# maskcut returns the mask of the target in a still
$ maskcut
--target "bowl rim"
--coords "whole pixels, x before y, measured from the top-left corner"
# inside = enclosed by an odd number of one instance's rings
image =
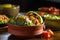
[[[60,21],[59,19],[50,19],[44,18],[45,20],[54,21]]]
[[[37,27],[44,26],[46,24],[44,23],[43,23],[39,26],[21,26],[24,27]],[[11,25],[18,27],[21,25],[16,25],[9,23],[8,22],[8,26]]]

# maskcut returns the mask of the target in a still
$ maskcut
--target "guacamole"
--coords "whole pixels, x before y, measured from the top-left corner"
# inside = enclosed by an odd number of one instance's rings
[[[52,20],[60,20],[60,15],[58,15],[48,14],[44,16],[45,19]]]

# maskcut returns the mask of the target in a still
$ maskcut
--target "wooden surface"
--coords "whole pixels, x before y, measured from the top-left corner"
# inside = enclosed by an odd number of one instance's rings
[[[46,39],[40,37],[40,35],[32,38],[22,38],[18,37],[20,38],[14,36],[14,35],[9,34],[11,33],[5,32],[1,34],[0,35],[0,40],[60,40],[60,31],[55,31],[54,33],[54,37]],[[1,33],[1,32],[0,31],[0,33]]]

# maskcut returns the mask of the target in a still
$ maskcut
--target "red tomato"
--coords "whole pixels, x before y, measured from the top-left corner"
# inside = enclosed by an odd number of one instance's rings
[[[43,37],[46,38],[50,38],[52,36],[47,32],[45,33],[43,33]]]
[[[50,29],[46,31],[48,32],[52,35],[54,35],[53,30],[52,32]]]
[[[35,24],[38,25],[40,24],[39,20],[37,18]]]
[[[43,17],[45,15],[42,13],[39,15]]]
[[[54,34],[50,29],[45,31],[44,31],[42,35],[44,39],[45,38],[51,38]]]

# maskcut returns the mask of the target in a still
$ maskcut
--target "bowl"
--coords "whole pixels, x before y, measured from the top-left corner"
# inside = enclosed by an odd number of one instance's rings
[[[18,5],[6,4],[0,4],[0,14],[4,14],[8,16],[9,17],[14,17],[18,15],[16,14],[18,14],[20,10],[20,6]]]
[[[44,19],[45,21],[45,25],[46,23],[47,27],[52,29],[53,30],[60,30],[60,20],[54,20]]]
[[[51,28],[53,30],[60,30],[60,15],[59,15],[47,14],[48,15],[44,15],[44,21],[48,28]]]
[[[32,27],[26,26],[21,26],[10,24],[8,24],[8,32],[16,36],[23,37],[33,37],[39,35],[43,33],[44,23],[40,26],[30,26]]]

